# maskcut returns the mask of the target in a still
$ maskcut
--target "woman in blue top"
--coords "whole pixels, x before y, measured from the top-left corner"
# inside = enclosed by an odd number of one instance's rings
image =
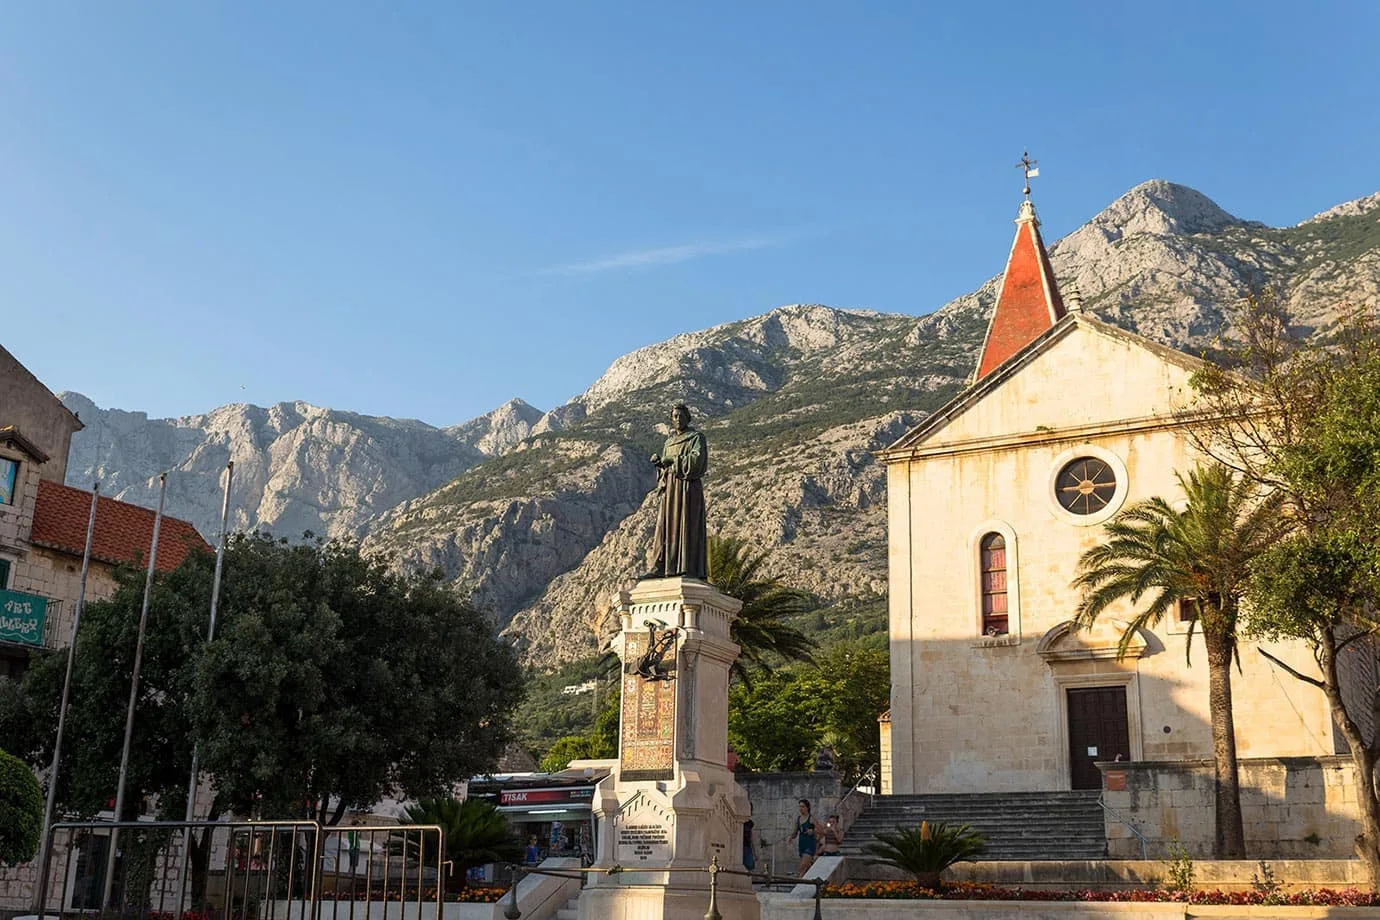
[[[798,803],[799,811],[792,834],[790,839],[796,839],[800,859],[797,873],[797,877],[802,877],[814,861],[817,844],[817,829],[812,817],[810,802],[806,799],[800,799]]]

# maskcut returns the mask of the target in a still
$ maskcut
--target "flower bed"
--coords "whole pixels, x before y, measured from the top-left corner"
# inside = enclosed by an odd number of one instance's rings
[[[1357,906],[1380,906],[1380,893],[1354,889],[1317,889],[1288,893],[1266,893],[1255,891],[1226,892],[1213,890],[1192,892],[1187,894],[1160,889],[1140,889],[1117,891],[1048,891],[1001,887],[987,884],[963,882],[941,884],[938,889],[930,889],[913,882],[889,881],[874,881],[823,887],[822,894],[824,898],[853,898],[881,900],[1045,901],[1130,902],[1184,902],[1203,905]]]
[[[326,897],[331,900],[349,901],[396,902],[434,902],[436,898],[436,887],[427,887],[423,889],[419,898],[417,890],[413,888],[403,890],[392,888],[385,891],[381,886],[376,886],[371,890],[356,888],[350,891],[338,891]],[[477,884],[471,884],[459,892],[446,892],[443,899],[447,902],[476,903],[493,903],[499,901],[507,891],[505,887]]]

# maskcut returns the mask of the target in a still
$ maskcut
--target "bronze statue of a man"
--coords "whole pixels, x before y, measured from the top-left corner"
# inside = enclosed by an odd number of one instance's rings
[[[642,578],[683,577],[707,580],[706,507],[701,479],[708,467],[708,447],[703,433],[690,426],[690,411],[683,403],[672,409],[672,432],[666,440],[660,454],[653,454],[651,461],[659,470],[658,492],[660,501],[654,540],[652,569]]]

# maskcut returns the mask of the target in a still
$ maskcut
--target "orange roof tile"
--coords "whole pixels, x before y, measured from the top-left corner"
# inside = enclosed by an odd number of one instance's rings
[[[998,301],[984,343],[975,380],[980,380],[1050,328],[1067,313],[1060,296],[1050,262],[1039,232],[1033,205],[1027,199],[1022,205],[1017,221],[1016,235],[998,296]]]
[[[79,556],[84,553],[91,500],[91,492],[45,480],[40,480],[30,541],[35,544]],[[92,558],[114,564],[146,565],[152,537],[155,514],[153,510],[102,496],[99,501],[92,545]],[[165,572],[174,570],[194,551],[210,552],[211,548],[190,523],[164,514],[161,524],[156,569]]]

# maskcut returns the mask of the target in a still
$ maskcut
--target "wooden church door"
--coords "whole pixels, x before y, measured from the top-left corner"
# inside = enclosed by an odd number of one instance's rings
[[[1101,774],[1094,764],[1102,761],[1131,760],[1125,686],[1073,688],[1067,690],[1069,757],[1071,772],[1071,788],[1076,789],[1097,789],[1101,787]]]

